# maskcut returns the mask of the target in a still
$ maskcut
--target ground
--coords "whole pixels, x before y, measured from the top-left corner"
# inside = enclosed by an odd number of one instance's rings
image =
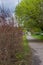
[[[27,38],[29,41],[29,45],[32,49],[33,57],[32,65],[43,65],[43,41],[35,39],[30,35],[31,36],[27,36]]]

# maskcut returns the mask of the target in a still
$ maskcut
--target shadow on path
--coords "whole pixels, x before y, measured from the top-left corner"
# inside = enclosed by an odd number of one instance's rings
[[[29,42],[38,42],[36,43],[42,42],[43,44],[43,40],[36,39],[30,40],[28,39]]]

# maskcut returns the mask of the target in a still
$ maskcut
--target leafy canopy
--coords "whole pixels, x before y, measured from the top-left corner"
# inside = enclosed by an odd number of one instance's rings
[[[24,27],[28,30],[32,31],[32,30],[36,32],[37,31],[41,31],[42,30],[43,32],[43,0],[33,0],[35,1],[31,0],[23,0],[16,6],[15,13],[17,18],[19,22],[19,25],[22,25],[23,23],[23,27]]]

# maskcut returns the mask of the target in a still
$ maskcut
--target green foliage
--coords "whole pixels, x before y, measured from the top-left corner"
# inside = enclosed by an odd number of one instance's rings
[[[23,43],[24,51],[26,53],[28,53],[30,49],[29,50],[28,42],[26,38],[26,33],[23,37],[23,41],[24,45]]]
[[[40,35],[32,34],[33,37],[40,40],[43,40],[43,35],[38,34]]]
[[[34,28],[37,28],[43,30],[43,0],[35,0],[33,1],[33,0],[22,0],[19,4],[18,6],[17,5],[15,10],[15,14],[18,20],[20,25],[21,24],[21,26],[22,26],[27,29],[26,29],[31,31],[31,30],[34,30]],[[23,25],[22,25],[23,24]]]

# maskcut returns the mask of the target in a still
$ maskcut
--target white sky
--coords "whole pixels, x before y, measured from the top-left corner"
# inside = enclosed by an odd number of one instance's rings
[[[5,7],[12,9],[16,7],[15,6],[18,4],[18,0],[0,0],[0,5],[3,3]],[[19,0],[19,1],[20,1],[21,0]]]
[[[18,0],[0,0],[0,5],[1,3],[2,2],[7,5],[11,6],[12,5],[16,5],[18,2]]]

